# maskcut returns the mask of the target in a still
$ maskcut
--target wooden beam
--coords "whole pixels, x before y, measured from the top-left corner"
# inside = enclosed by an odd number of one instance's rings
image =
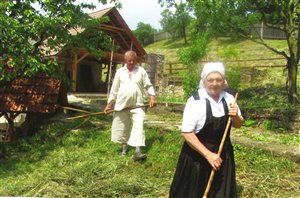
[[[113,62],[122,62],[123,64],[124,60],[124,54],[119,53],[115,52],[113,54]],[[111,58],[111,53],[109,52],[105,52],[103,56],[103,57],[105,60],[109,60],[110,56]]]
[[[102,30],[102,29],[115,32],[123,32],[126,31],[122,28],[121,28],[114,26],[105,24],[101,24],[99,29]]]
[[[77,63],[75,64],[77,64],[86,57],[89,53],[87,52],[86,51],[84,55],[82,55],[78,60],[77,58]]]
[[[120,31],[116,30],[113,30],[108,28],[102,27],[97,28],[101,31],[106,32],[109,34],[112,33],[118,34]]]
[[[86,56],[88,56],[89,53],[87,52],[85,52],[82,56],[78,58],[78,54],[75,54],[75,56],[72,63],[72,89],[75,93],[76,90],[77,80],[77,74],[78,66],[79,62],[83,60]]]
[[[125,44],[127,48],[127,49],[124,50],[126,51],[130,49],[130,46],[121,33],[119,33],[119,36],[121,39]]]
[[[78,64],[77,58],[78,58],[76,53],[72,63],[72,91],[76,92],[74,91],[76,91],[77,77],[77,62]]]
[[[134,46],[137,50],[136,53],[137,51],[138,56],[143,56],[147,54],[146,52],[139,42],[130,29],[126,27],[127,25],[126,23],[120,14],[117,10],[113,10],[114,16],[116,17],[117,21],[119,21],[121,23],[121,27],[123,27],[125,31],[124,33],[128,35],[129,39],[132,41]],[[129,46],[128,49],[130,49]]]

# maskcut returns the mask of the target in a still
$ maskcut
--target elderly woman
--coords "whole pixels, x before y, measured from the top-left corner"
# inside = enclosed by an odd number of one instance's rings
[[[197,197],[198,198],[203,196],[212,169],[216,171],[208,197],[229,198],[237,197],[235,173],[235,167],[233,149],[230,139],[229,134],[226,138],[222,152],[220,156],[217,153],[228,119],[231,119],[231,125],[237,128],[241,127],[244,120],[242,116],[239,108],[234,100],[234,96],[228,93],[224,90],[227,86],[227,82],[225,78],[225,70],[222,63],[206,63],[201,73],[201,79],[198,91],[193,96],[188,99],[183,115],[182,130],[182,134],[185,140],[180,155],[170,191],[170,198],[180,198],[184,197],[191,198]]]

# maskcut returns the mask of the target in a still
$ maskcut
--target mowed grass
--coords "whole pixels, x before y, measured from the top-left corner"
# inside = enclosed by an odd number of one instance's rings
[[[147,147],[143,149],[148,155],[148,159],[144,162],[135,162],[131,159],[134,152],[132,148],[127,156],[123,157],[119,155],[119,145],[110,142],[111,116],[97,116],[78,128],[82,120],[77,120],[65,123],[58,121],[46,124],[34,137],[19,140],[15,142],[0,144],[0,152],[7,158],[0,161],[0,196],[71,197],[133,197],[167,197],[183,140],[178,130],[156,126],[145,126]],[[272,153],[253,147],[246,147],[234,144],[239,197],[259,197],[298,198],[300,194],[300,165],[282,156],[276,156]],[[272,70],[258,72],[260,78],[254,83],[252,87],[242,86],[239,101],[242,108],[261,109],[282,107],[297,110],[297,106],[291,107],[287,105],[284,90],[284,77],[280,80],[280,75],[284,75],[283,70],[276,71],[276,78]],[[210,45],[210,51],[207,57],[211,60],[218,60],[262,58],[278,57],[263,47],[252,42],[243,40],[233,42],[225,38],[212,41]],[[149,45],[146,49],[148,53],[154,53],[165,54],[165,61],[178,61],[176,52],[179,48],[185,47],[182,40],[172,41],[168,40]],[[155,119],[162,121],[180,121],[181,116],[173,113],[158,113]],[[243,129],[250,137],[254,120],[247,119],[248,126]],[[269,40],[280,49],[285,50],[285,41],[277,41]],[[299,143],[299,136],[293,136],[296,140],[292,141],[293,145]],[[292,144],[289,136],[286,144]],[[280,94],[276,94],[276,90],[281,90]],[[173,101],[179,98],[169,98]],[[277,141],[284,139],[280,136]]]
[[[71,130],[80,124],[80,120],[66,123],[62,122],[48,123],[36,136],[5,145],[1,144],[2,153],[6,155],[6,159],[1,161],[0,168],[0,196],[25,196],[50,197],[167,197],[179,154],[183,141],[178,130],[165,129],[161,127],[154,127],[146,126],[146,140],[147,146],[143,149],[148,155],[148,159],[144,162],[136,162],[132,161],[133,148],[126,157],[120,155],[119,145],[112,143],[110,137],[111,117],[99,116],[92,119],[77,129]],[[249,148],[238,145],[234,145],[236,157],[237,177],[238,188],[240,197],[299,197],[300,191],[299,186],[300,166],[284,157],[277,157],[268,152],[254,148]]]

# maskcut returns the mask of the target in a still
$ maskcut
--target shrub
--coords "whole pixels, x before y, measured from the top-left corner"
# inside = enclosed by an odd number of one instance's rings
[[[183,89],[185,93],[185,97],[189,97],[191,94],[197,90],[199,82],[199,70],[197,64],[197,62],[205,56],[207,52],[207,47],[209,42],[209,38],[208,33],[204,33],[200,35],[195,39],[195,41],[189,47],[181,49],[178,52],[180,62],[181,60],[185,65],[189,66],[187,71],[184,75],[183,84]]]

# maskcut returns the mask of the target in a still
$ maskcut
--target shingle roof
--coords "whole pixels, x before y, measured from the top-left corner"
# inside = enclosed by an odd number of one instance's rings
[[[127,51],[131,49],[135,51],[139,57],[144,58],[145,58],[146,52],[132,32],[118,11],[115,7],[112,7],[90,13],[89,15],[94,18],[100,18],[106,15],[109,19],[109,21],[103,24],[99,24],[99,30],[105,32],[109,35],[115,40],[115,44],[119,46],[118,53],[123,54]],[[78,32],[82,32],[83,30],[82,28],[78,28],[76,29],[72,29],[70,30],[70,34],[77,34]]]

